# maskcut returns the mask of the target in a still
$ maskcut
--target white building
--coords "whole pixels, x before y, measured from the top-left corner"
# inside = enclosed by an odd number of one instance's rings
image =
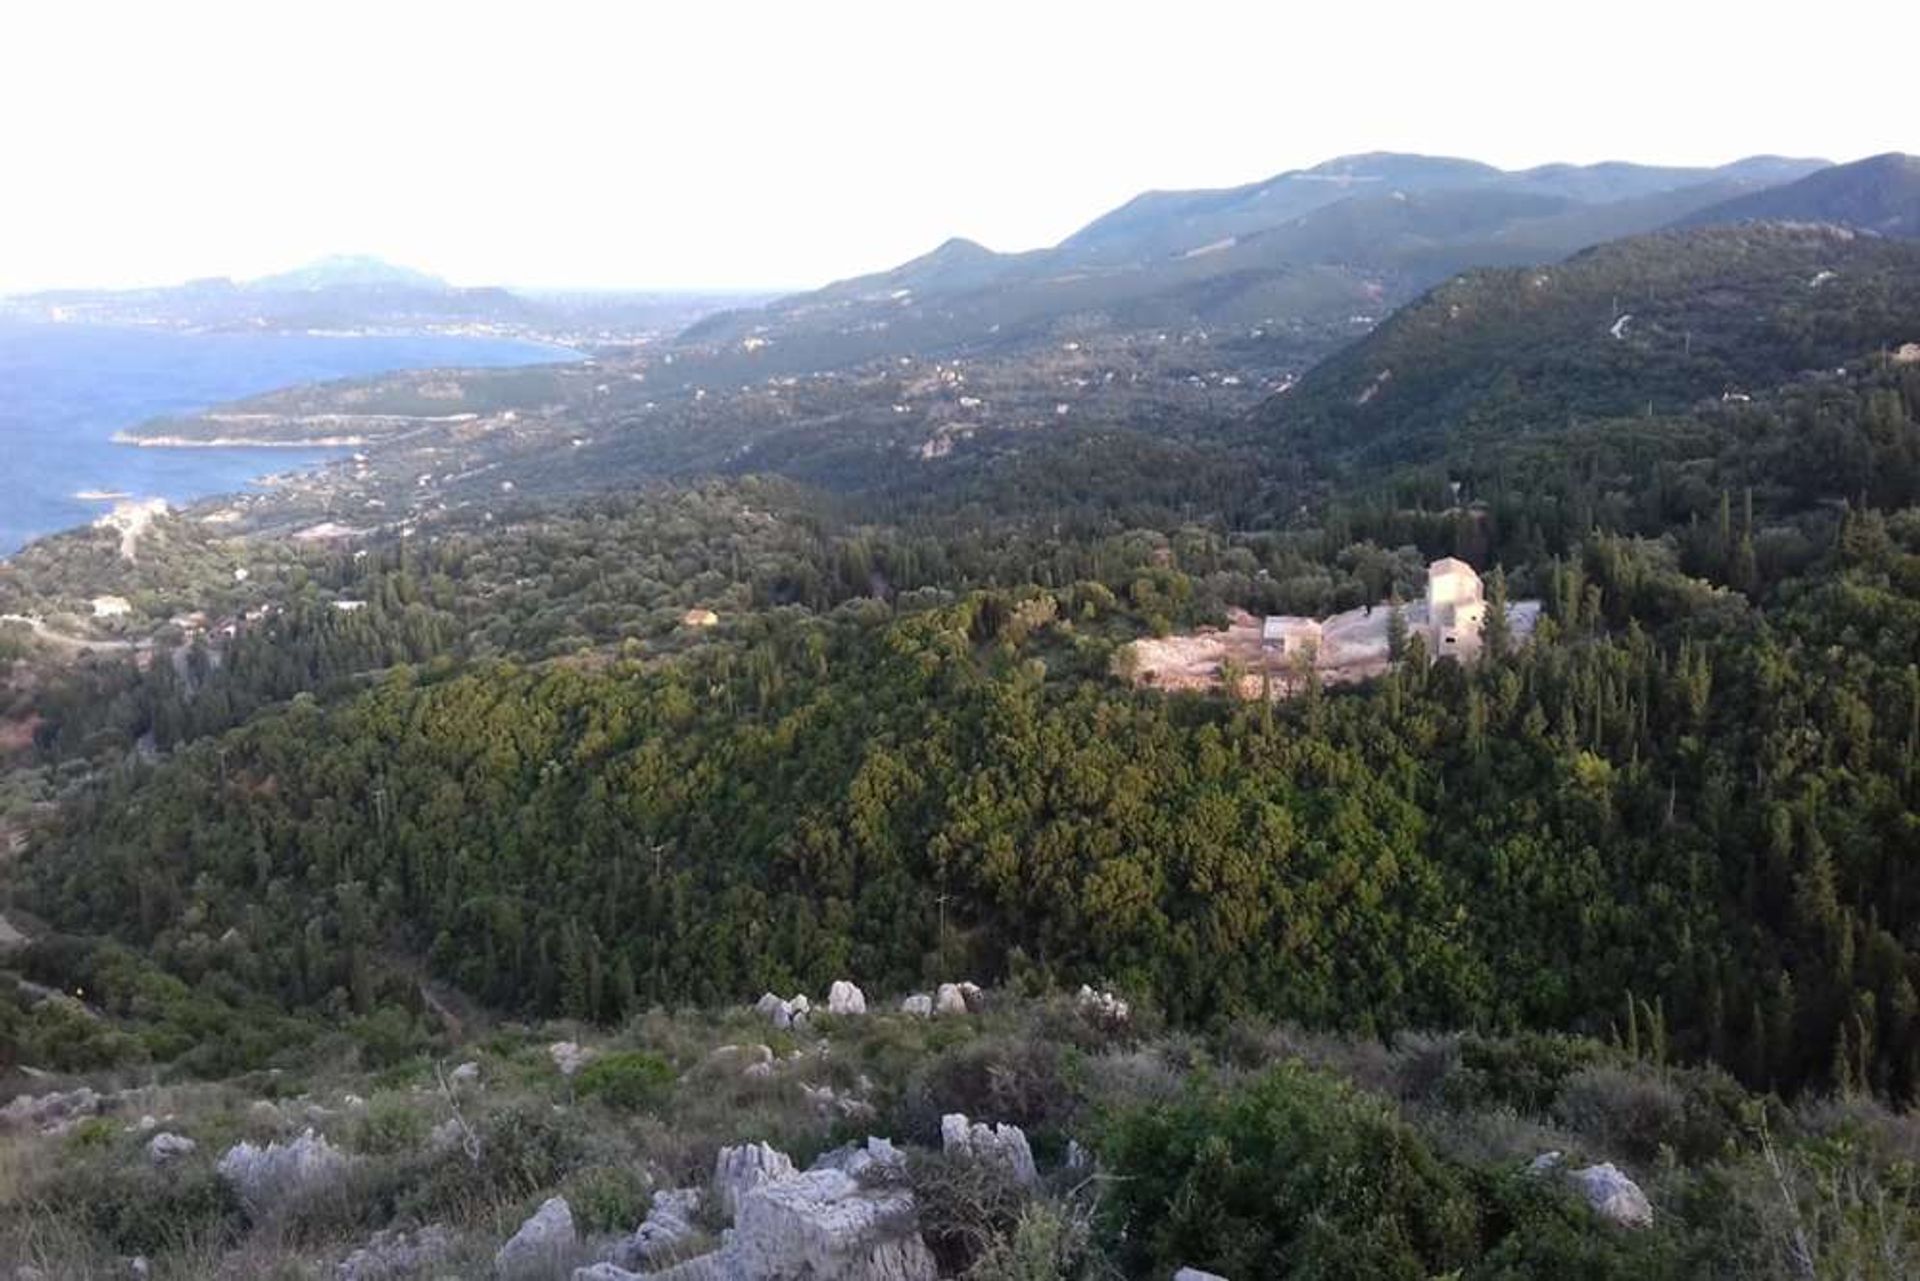
[[[1426,617],[1429,644],[1434,657],[1453,656],[1463,661],[1471,661],[1479,656],[1486,610],[1481,579],[1471,566],[1455,558],[1449,557],[1433,562],[1429,568]]]

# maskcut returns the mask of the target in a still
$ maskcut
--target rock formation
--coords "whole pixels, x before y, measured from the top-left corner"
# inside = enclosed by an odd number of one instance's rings
[[[547,1200],[495,1254],[495,1271],[503,1278],[549,1276],[577,1246],[578,1239],[570,1206],[563,1197],[554,1197]]]

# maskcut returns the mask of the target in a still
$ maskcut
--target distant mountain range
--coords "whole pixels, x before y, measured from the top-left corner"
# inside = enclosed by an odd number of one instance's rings
[[[702,321],[683,335],[683,343],[715,351],[733,343],[751,348],[768,372],[830,367],[889,354],[957,354],[1116,332],[1240,330],[1310,363],[1435,284],[1464,269],[1549,263],[1595,244],[1664,228],[1769,219],[1840,223],[1886,235],[1920,235],[1920,161],[1893,154],[1835,167],[1822,160],[1756,156],[1714,168],[1675,168],[1613,163],[1506,171],[1464,159],[1378,153],[1341,158],[1230,190],[1148,192],[1103,215],[1050,249],[1003,255],[959,239],[896,268]]]
[[[284,272],[242,281],[215,276],[170,286],[122,290],[58,290],[0,298],[0,319],[137,325],[200,330],[371,332],[477,332],[583,343],[669,336],[717,308],[762,300],[756,296],[622,292],[512,291],[501,287],[457,287],[433,275],[365,255],[333,255]]]
[[[1738,196],[1679,220],[1683,226],[1758,220],[1816,221],[1844,225],[1890,237],[1920,238],[1920,157],[1889,153],[1852,163],[1815,171],[1796,181]]]

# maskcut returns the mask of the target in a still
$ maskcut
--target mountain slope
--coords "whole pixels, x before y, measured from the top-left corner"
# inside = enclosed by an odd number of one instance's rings
[[[1546,261],[1610,238],[1649,231],[1765,183],[1799,176],[1823,163],[1757,156],[1719,169],[1671,169],[1626,164],[1560,165],[1509,173],[1471,160],[1372,153],[1342,158],[1230,190],[1146,193],[1089,224],[1054,248],[1007,256],[958,240],[899,267],[781,300],[767,308],[718,316],[682,336],[689,345],[713,348],[751,342],[771,372],[801,372],[891,355],[953,355],[1118,332],[1253,328],[1273,340],[1272,367],[1298,370],[1426,287],[1464,268]]]
[[[1704,225],[1756,220],[1816,221],[1843,224],[1889,236],[1920,239],[1920,157],[1898,153],[1889,153],[1814,172],[1784,185],[1738,196],[1684,218],[1681,225]]]
[[[329,289],[400,287],[421,290],[447,290],[447,282],[430,274],[394,264],[370,255],[327,255],[288,271],[259,277],[245,282],[246,287],[261,292],[313,291]]]
[[[1382,461],[1429,456],[1452,440],[1564,426],[1568,418],[1682,409],[1699,398],[1743,393],[1804,371],[1823,371],[1887,345],[1920,339],[1920,247],[1823,226],[1760,224],[1655,234],[1602,245],[1552,267],[1474,271],[1447,282],[1314,370],[1292,391],[1265,404],[1257,417],[1262,427],[1331,457]]]

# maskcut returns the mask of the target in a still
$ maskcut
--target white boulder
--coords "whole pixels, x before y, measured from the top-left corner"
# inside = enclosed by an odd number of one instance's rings
[[[850,1143],[823,1153],[810,1165],[809,1170],[836,1169],[858,1178],[870,1168],[902,1168],[906,1157],[887,1138],[870,1135],[861,1146]]]
[[[563,1197],[554,1197],[547,1200],[495,1254],[495,1270],[501,1277],[549,1276],[577,1248],[578,1238],[569,1203]]]
[[[480,1068],[478,1063],[474,1061],[466,1061],[455,1067],[449,1074],[449,1081],[456,1086],[478,1084],[480,1076]]]
[[[389,1229],[376,1232],[367,1243],[350,1254],[335,1267],[335,1281],[395,1281],[399,1278],[410,1277],[443,1259],[453,1248],[453,1240],[446,1228],[436,1223],[412,1232]]]
[[[741,1199],[732,1240],[724,1252],[736,1274],[745,1281],[767,1281],[807,1277],[848,1281],[935,1281],[936,1262],[918,1232],[912,1195],[906,1188],[867,1189],[844,1170],[819,1169],[757,1186]]]
[[[798,1171],[789,1157],[764,1142],[721,1148],[716,1158],[712,1184],[715,1195],[727,1215],[737,1215],[741,1199],[751,1190],[765,1183],[793,1177]]]
[[[191,1154],[198,1146],[193,1139],[168,1132],[154,1134],[146,1146],[148,1158],[154,1166],[163,1166],[177,1159]]]
[[[256,1214],[269,1214],[285,1205],[336,1185],[351,1166],[350,1158],[310,1128],[288,1145],[273,1141],[263,1148],[246,1141],[231,1147],[218,1162],[215,1169]]]
[[[1105,990],[1098,991],[1087,985],[1081,985],[1076,1000],[1077,1006],[1082,1014],[1095,1022],[1108,1027],[1124,1026],[1130,1018],[1130,1008],[1127,1002],[1113,993]]]
[[[937,989],[933,1003],[934,1012],[943,1016],[965,1015],[968,1011],[968,1004],[960,986],[950,983],[943,983]]]
[[[784,1000],[769,992],[763,995],[755,1005],[756,1011],[769,1020],[776,1028],[786,1029],[806,1022],[811,1007],[808,998],[803,994]]]
[[[574,1077],[592,1056],[592,1051],[572,1042],[555,1042],[548,1047],[549,1055],[556,1067],[564,1077]]]
[[[1173,1274],[1172,1281],[1227,1281],[1227,1279],[1217,1274],[1188,1267],[1182,1267]]]
[[[1603,1163],[1571,1172],[1570,1177],[1596,1213],[1609,1221],[1626,1227],[1643,1228],[1651,1226],[1653,1218],[1651,1205],[1642,1190],[1627,1176],[1611,1163]]]
[[[1018,1126],[1007,1124],[970,1123],[966,1114],[956,1113],[942,1116],[941,1127],[943,1149],[947,1154],[1002,1164],[1020,1184],[1032,1184],[1038,1181],[1037,1170],[1026,1135]]]
[[[902,1002],[901,1011],[907,1015],[925,1018],[933,1015],[934,1005],[932,997],[923,993],[917,993],[909,996]]]
[[[835,1015],[862,1015],[867,1012],[866,999],[861,989],[851,981],[839,980],[831,984],[828,1000],[828,1012]]]
[[[701,1193],[698,1188],[661,1189],[653,1194],[650,1210],[646,1218],[633,1234],[618,1244],[610,1254],[610,1263],[622,1269],[643,1269],[669,1262],[699,1233],[693,1221],[700,1205]]]

